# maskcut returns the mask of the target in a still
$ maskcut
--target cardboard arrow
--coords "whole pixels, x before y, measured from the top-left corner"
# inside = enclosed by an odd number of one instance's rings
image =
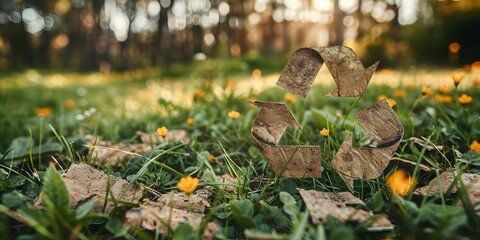
[[[391,158],[398,147],[403,136],[404,130],[402,125],[397,116],[386,100],[384,99],[375,104],[356,113],[356,117],[368,136],[375,145],[374,149],[365,147],[359,148],[352,148],[352,134],[348,135],[337,152],[332,162],[332,166],[337,170],[351,191],[353,191],[353,178],[358,178],[371,179],[379,177],[387,166]]]
[[[276,84],[281,87],[303,97],[307,95],[315,78],[323,64],[325,62],[337,86],[326,96],[347,97],[362,96],[371,78],[379,63],[377,62],[365,69],[359,58],[352,49],[344,46],[334,46],[332,47],[323,47],[301,48],[294,52],[285,66]]]
[[[262,102],[261,101],[252,100],[248,101],[261,109],[252,125],[251,132],[253,138],[256,144],[262,152],[274,171],[276,175],[293,178],[310,178],[308,177],[318,178],[321,176],[320,151],[320,146],[302,146],[278,145],[282,136],[289,125],[298,129],[302,129],[285,103]]]

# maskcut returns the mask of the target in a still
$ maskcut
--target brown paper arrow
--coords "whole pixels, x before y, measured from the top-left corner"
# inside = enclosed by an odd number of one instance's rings
[[[379,177],[387,166],[392,156],[396,150],[403,136],[404,130],[402,125],[392,108],[389,106],[387,101],[384,99],[375,104],[356,113],[356,117],[367,134],[376,146],[373,148],[361,147],[363,148],[352,148],[352,134],[348,135],[337,152],[332,162],[332,166],[340,173],[342,178],[345,182],[351,191],[353,191],[353,178],[358,178],[371,179]]]
[[[251,100],[250,102],[261,109],[252,125],[251,132],[253,138],[256,144],[260,149],[276,174],[286,177],[302,178],[306,178],[310,177],[317,178],[321,177],[320,158],[320,146],[302,146],[278,145],[279,142],[287,127],[290,125],[298,129],[302,129],[285,103],[278,103],[266,102]]]
[[[325,62],[338,88],[333,89],[327,96],[346,97],[361,96],[365,90],[371,78],[379,63],[377,62],[365,69],[359,58],[352,49],[344,46],[334,46],[332,47],[301,48],[294,52],[285,66],[277,83],[281,87],[303,97],[307,95],[315,78],[323,64]]]

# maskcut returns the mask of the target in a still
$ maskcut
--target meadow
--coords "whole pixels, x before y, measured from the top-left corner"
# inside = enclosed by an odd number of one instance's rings
[[[230,63],[207,61],[176,72],[167,72],[157,69],[142,69],[130,72],[105,74],[93,73],[47,72],[31,69],[12,72],[0,78],[0,230],[5,238],[32,239],[245,239],[471,239],[480,237],[479,199],[480,189],[480,71],[474,67],[467,69],[441,69],[419,68],[377,71],[363,96],[355,98],[330,98],[325,96],[334,86],[326,68],[322,68],[308,96],[304,99],[275,86],[278,73],[236,62]],[[404,128],[404,134],[399,146],[383,175],[379,178],[355,180],[353,195],[365,203],[355,205],[355,209],[371,212],[372,216],[360,221],[351,215],[342,220],[329,216],[320,223],[315,222],[300,193],[301,189],[332,193],[349,191],[339,174],[332,168],[331,161],[348,133],[353,133],[354,147],[369,146],[371,142],[353,114],[384,98],[388,99]],[[251,126],[259,110],[247,102],[252,99],[275,102],[286,102],[303,130],[288,128],[281,140],[282,144],[322,146],[322,177],[299,179],[276,176],[252,139]],[[75,200],[68,196],[72,186],[68,185],[69,167],[83,163],[105,173],[106,192]],[[442,189],[430,194],[415,190],[433,181]],[[374,227],[378,216],[385,216],[391,223],[389,227]],[[121,194],[116,194],[112,180],[125,179]],[[123,198],[133,189],[140,189],[140,196],[130,199]],[[440,177],[446,170],[454,173],[449,182]],[[168,200],[175,197],[184,200],[184,206]],[[398,180],[386,180],[397,173],[401,175]],[[468,183],[463,176],[473,179]]]

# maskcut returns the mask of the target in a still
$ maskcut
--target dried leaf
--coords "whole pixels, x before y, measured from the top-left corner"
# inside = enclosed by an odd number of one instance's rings
[[[96,201],[96,205],[93,209],[94,212],[102,212],[104,205],[108,185],[109,195],[107,204],[105,206],[105,212],[108,213],[113,209],[115,205],[112,199],[114,199],[119,202],[130,202],[137,203],[140,199],[142,195],[143,189],[136,186],[131,186],[125,193],[121,199],[120,197],[128,186],[128,182],[118,177],[108,175],[86,164],[80,163],[82,164],[72,164],[67,173],[62,176],[62,178],[69,193],[70,205],[71,208],[75,208],[92,199]],[[40,206],[42,201],[40,197],[35,203],[36,206]]]
[[[339,172],[351,191],[353,191],[353,178],[360,178],[371,179],[379,177],[387,166],[392,156],[396,150],[403,136],[404,130],[393,109],[388,105],[387,101],[384,99],[375,104],[358,112],[356,116],[368,136],[376,146],[375,148],[353,148],[352,143],[352,134],[348,135],[337,152],[332,162],[332,166]]]
[[[304,48],[299,49],[293,53],[283,70],[281,75],[277,83],[279,86],[303,97],[307,95],[315,78],[323,64],[325,62],[338,88],[333,89],[327,96],[345,96],[359,96],[363,94],[373,74],[377,67],[379,62],[377,62],[367,69],[365,69],[359,58],[352,49],[344,46],[334,46],[332,47]]]
[[[137,154],[142,155],[152,150],[151,145],[147,144],[115,144],[111,142],[99,140],[90,135],[86,137],[87,141],[87,144],[92,151],[91,159],[93,160],[92,163],[97,166],[105,166],[116,167],[121,163],[127,161],[132,158]]]
[[[425,186],[416,189],[414,192],[415,195],[428,196],[433,196],[441,192],[446,193],[450,187],[457,176],[457,172],[453,169],[448,169],[440,174],[438,178],[433,179]],[[478,215],[480,215],[480,173],[462,173],[461,178],[467,189],[469,197]],[[451,193],[455,193],[458,191],[459,183],[451,187]],[[457,206],[461,208],[462,202],[458,202]]]
[[[159,232],[164,234],[168,233],[168,228],[175,230],[179,225],[183,223],[187,223],[195,229],[198,229],[204,217],[204,213],[198,213],[190,212],[180,209],[164,206],[155,202],[146,201],[142,207],[141,214],[143,220],[142,225],[145,229],[153,231],[155,230],[158,224],[160,230]]]
[[[206,189],[197,189],[191,196],[191,208],[189,208],[188,196],[185,193],[172,191],[161,196],[157,201],[145,200],[140,209],[133,209],[127,212],[126,217],[126,221],[129,226],[134,226],[137,222],[141,221],[141,225],[148,230],[155,231],[158,224],[159,232],[164,234],[168,233],[168,229],[170,228],[174,231],[181,223],[187,223],[195,229],[198,229],[205,218],[204,210],[211,205],[208,200],[212,193],[212,192]],[[214,222],[209,222],[204,232],[203,231],[202,239],[214,239],[214,234],[221,228]]]
[[[475,183],[470,184],[470,186],[468,186],[469,192],[468,190],[468,194],[473,205],[475,210],[477,211],[477,215],[480,215],[480,181],[476,181]]]
[[[173,207],[179,209],[188,210],[188,196],[183,192],[176,192],[172,191],[162,195],[158,201],[159,202],[164,204],[164,205]],[[210,203],[209,203],[208,199],[211,195],[213,193],[206,189],[198,189],[190,195],[192,206],[192,210],[200,212],[205,212],[206,207],[210,207]]]
[[[457,171],[450,169],[441,173],[437,179],[437,177],[433,179],[425,186],[418,188],[413,193],[417,195],[428,196],[432,196],[437,194],[441,192],[446,193],[452,184],[457,175]],[[468,193],[473,192],[472,196],[476,197],[475,190],[480,184],[480,174],[470,173],[462,173],[461,178],[466,187],[470,189]],[[451,193],[454,193],[458,191],[458,184],[454,185],[456,186],[452,186]]]
[[[338,198],[335,200],[343,202],[347,205],[362,205],[366,206],[364,202],[358,198],[354,196],[351,192],[340,192],[335,194],[335,196]]]
[[[289,124],[290,125],[301,130],[301,128],[286,104],[282,103],[275,103],[256,101],[249,101],[261,109],[252,126],[252,136],[255,142],[262,152],[276,174],[286,177],[291,177],[302,178],[313,177],[317,178],[321,176],[320,157],[320,146],[305,146],[277,145]]]
[[[143,143],[152,144],[156,144],[173,141],[179,141],[183,143],[187,143],[187,144],[191,141],[190,136],[188,132],[184,130],[169,130],[167,136],[163,137],[158,136],[156,133],[146,133],[141,131],[137,131],[136,133],[140,138],[142,142]]]
[[[343,221],[351,221],[360,223],[372,217],[374,213],[349,206],[346,204],[355,205],[364,205],[364,202],[347,192],[343,193],[319,192],[321,191],[299,189],[300,194],[310,212],[313,224],[324,224],[328,215],[329,215]],[[384,216],[379,216],[371,226],[375,228],[383,228],[391,230],[392,226],[391,222]]]
[[[227,174],[225,174],[218,176],[218,182],[226,183],[229,184],[233,184],[237,185],[238,183],[238,179],[234,177],[229,174],[225,173]],[[231,193],[235,193],[235,190],[238,189],[234,186],[226,185],[225,187],[224,185],[224,190],[227,192]]]

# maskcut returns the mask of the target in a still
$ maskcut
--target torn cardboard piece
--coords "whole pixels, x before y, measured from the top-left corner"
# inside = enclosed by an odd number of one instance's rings
[[[257,116],[252,125],[252,136],[255,142],[262,152],[276,174],[286,177],[303,178],[307,178],[311,177],[318,178],[321,176],[321,163],[320,146],[303,146],[277,145],[289,124],[298,129],[302,129],[285,103],[275,103],[252,100],[251,103],[260,108],[260,111]]]
[[[379,63],[377,62],[365,69],[359,58],[352,49],[344,46],[334,46],[332,47],[321,47],[301,48],[294,52],[285,66],[277,83],[281,87],[303,97],[307,95],[315,78],[323,64],[325,62],[337,86],[326,96],[347,97],[362,96],[371,78]]]
[[[332,166],[337,170],[351,191],[353,191],[353,179],[358,178],[371,179],[379,177],[388,165],[391,158],[398,147],[403,136],[404,130],[393,109],[389,106],[387,101],[384,99],[375,104],[358,112],[356,117],[368,136],[376,146],[375,148],[369,148],[365,147],[359,148],[353,148],[352,143],[352,134],[348,135],[337,152],[332,162]]]

